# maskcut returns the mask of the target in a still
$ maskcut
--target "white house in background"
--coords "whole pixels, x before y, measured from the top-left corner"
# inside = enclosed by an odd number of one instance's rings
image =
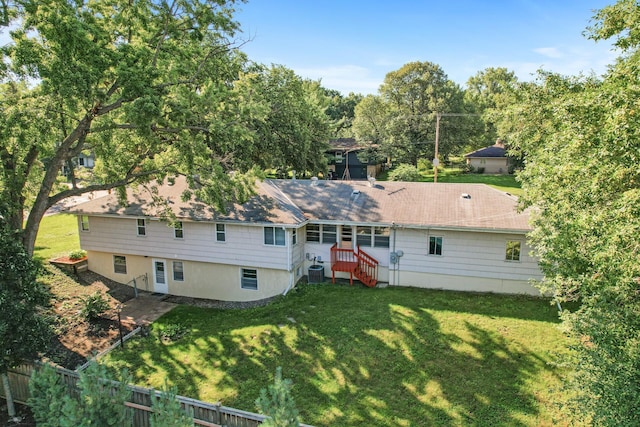
[[[186,187],[185,179],[177,179],[173,185],[165,184],[157,189],[179,221],[172,225],[160,220],[147,190],[127,190],[128,204],[122,207],[113,194],[77,206],[71,210],[78,215],[81,247],[87,251],[90,270],[122,283],[147,273],[152,292],[231,301],[254,301],[285,293],[313,267],[313,275],[359,280],[369,287],[383,282],[389,285],[487,292],[539,294],[528,282],[542,277],[537,261],[529,255],[525,234],[530,230],[527,213],[517,213],[515,197],[482,184],[296,180],[268,180],[257,184],[257,195],[243,205],[230,206],[226,213],[219,213],[194,199],[183,203],[181,196]]]

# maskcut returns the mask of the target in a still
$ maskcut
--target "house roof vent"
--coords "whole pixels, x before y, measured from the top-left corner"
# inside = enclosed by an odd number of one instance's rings
[[[462,193],[461,196],[461,198],[466,199],[471,199],[471,195],[467,193]]]
[[[314,176],[315,177],[311,177],[311,186],[317,186],[318,182],[318,178]]]

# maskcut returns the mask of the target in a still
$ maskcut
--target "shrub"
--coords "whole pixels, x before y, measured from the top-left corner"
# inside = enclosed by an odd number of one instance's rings
[[[56,373],[55,369],[48,365],[45,365],[33,372],[29,385],[30,396],[28,400],[28,404],[39,427],[58,427],[60,419],[62,416],[66,397],[69,393],[67,387],[63,384],[61,376]]]
[[[421,181],[422,177],[418,170],[415,166],[408,164],[401,164],[389,172],[388,176],[389,180],[394,181]]]
[[[161,341],[168,342],[176,341],[188,334],[189,330],[187,327],[179,324],[166,324],[159,332],[159,337]]]
[[[152,398],[151,401],[152,412],[149,419],[150,427],[189,427],[194,426],[193,416],[189,414],[182,408],[180,403],[176,398],[176,387],[169,388],[165,382],[165,387],[163,393],[157,393],[152,388],[151,393]]]
[[[86,251],[79,249],[77,250],[71,251],[68,256],[70,260],[79,260],[85,257],[86,257]]]
[[[110,306],[107,300],[99,291],[94,294],[81,298],[82,308],[81,313],[86,320],[90,322],[97,320],[100,316],[110,309]]]
[[[267,417],[261,425],[265,427],[294,427],[300,425],[299,418],[299,413],[296,407],[295,402],[291,394],[292,383],[290,379],[282,379],[282,368],[277,366],[274,384],[268,386],[268,388],[260,390],[260,396],[255,402],[259,411]]]
[[[485,170],[485,168],[483,167],[479,167],[476,169],[476,173],[479,174],[483,174]]]
[[[112,383],[109,374],[104,366],[93,362],[88,368],[80,373],[77,397],[70,393],[60,377],[53,368],[46,366],[35,372],[29,385],[31,393],[29,404],[38,426],[65,427],[116,426],[122,427],[131,426],[132,414],[124,404],[129,398],[131,393],[126,384],[132,378],[124,371],[120,383]]]

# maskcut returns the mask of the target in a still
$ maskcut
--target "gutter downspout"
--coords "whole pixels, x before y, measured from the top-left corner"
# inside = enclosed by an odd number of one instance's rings
[[[287,236],[288,242],[287,260],[288,264],[287,266],[290,278],[289,283],[287,287],[284,291],[282,295],[285,296],[290,290],[293,286],[294,282],[294,273],[292,263],[292,250],[293,252],[292,238],[289,234],[284,227],[282,228],[285,229],[285,235]]]
[[[393,240],[393,253],[397,252],[396,251],[396,230],[397,228],[395,222],[392,222]],[[396,271],[397,265],[397,261],[393,266],[393,282],[390,286],[395,286]]]

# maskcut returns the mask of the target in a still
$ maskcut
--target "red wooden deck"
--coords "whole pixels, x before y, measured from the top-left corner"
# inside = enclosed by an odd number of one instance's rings
[[[331,259],[332,281],[335,284],[335,271],[348,272],[350,276],[350,284],[352,285],[354,276],[364,284],[369,287],[374,287],[377,283],[377,274],[378,262],[372,257],[361,250],[359,246],[357,252],[351,249],[338,248],[337,243],[331,247]]]

